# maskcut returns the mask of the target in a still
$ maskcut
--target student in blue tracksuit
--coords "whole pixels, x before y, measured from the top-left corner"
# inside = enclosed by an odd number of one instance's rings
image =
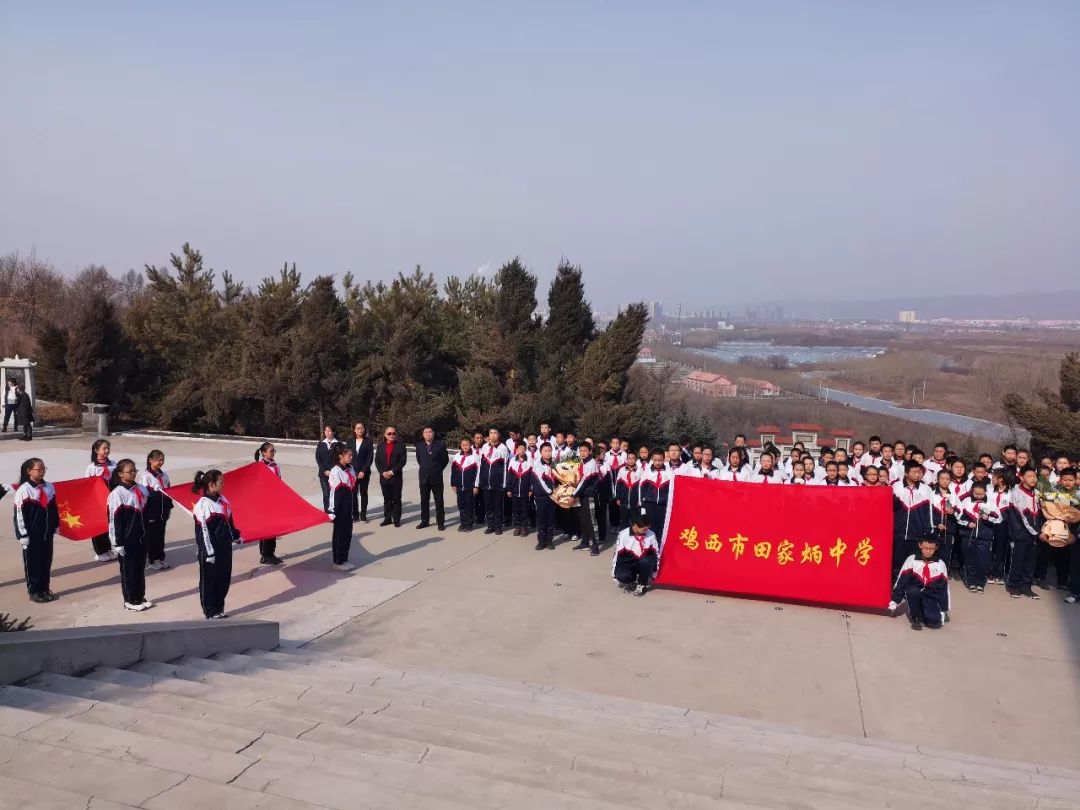
[[[1040,598],[1032,589],[1038,541],[1039,543],[1044,520],[1037,492],[1037,474],[1033,468],[1025,467],[1021,473],[1019,482],[1010,493],[1009,528],[1011,552],[1011,559],[1007,584],[1008,593],[1014,598],[1024,597],[1036,600]]]
[[[913,630],[922,630],[924,626],[931,629],[942,629],[948,598],[948,569],[937,554],[937,538],[933,535],[918,539],[917,553],[907,557],[902,565],[894,586],[889,611],[895,611],[901,602],[906,602],[909,621]]]
[[[491,428],[488,433],[488,440],[479,450],[480,464],[477,479],[476,493],[484,498],[484,511],[487,521],[487,527],[483,533],[501,535],[503,530],[506,470],[509,459],[509,452],[505,444],[501,442],[498,429]]]
[[[58,598],[50,589],[51,568],[53,555],[53,540],[59,524],[59,516],[53,486],[45,480],[46,468],[41,458],[29,458],[21,464],[19,481],[14,488],[14,523],[15,535],[21,547],[26,585],[30,601],[37,603],[48,603]],[[0,498],[7,491],[0,485]]]
[[[988,499],[985,482],[977,481],[972,484],[970,494],[960,502],[957,519],[965,549],[964,557],[965,565],[965,583],[969,591],[976,593],[983,593],[988,579],[996,524],[1001,522],[1001,514]]]
[[[147,567],[154,570],[163,570],[168,568],[165,557],[165,536],[167,524],[173,507],[173,501],[163,491],[172,485],[168,475],[164,469],[165,455],[161,450],[155,449],[148,453],[146,467],[138,476],[137,482],[148,493],[144,513]]]
[[[649,467],[641,472],[639,480],[641,503],[649,519],[649,523],[657,537],[659,545],[663,546],[668,496],[673,473],[665,464],[664,452],[658,448],[653,450]]]
[[[473,529],[476,518],[475,498],[474,493],[479,465],[479,458],[470,439],[466,437],[460,440],[458,452],[452,460],[450,481],[452,490],[456,493],[459,521],[458,532],[467,532]]]
[[[109,534],[112,549],[119,561],[121,589],[125,608],[132,611],[143,611],[153,607],[153,603],[145,598],[145,573],[147,553],[145,538],[144,511],[148,496],[147,491],[136,482],[137,472],[135,463],[130,459],[122,459],[113,470],[110,482],[112,489],[107,502]]]
[[[192,510],[195,526],[195,536],[199,569],[199,589],[201,606],[205,617],[211,620],[227,618],[225,611],[225,602],[231,582],[233,544],[242,541],[240,532],[236,530],[231,505],[223,493],[224,481],[220,469],[196,472],[191,491],[201,494]]]
[[[506,487],[507,495],[511,502],[511,516],[514,536],[528,536],[530,529],[530,511],[532,495],[533,463],[528,460],[528,446],[519,442],[515,446],[515,457],[508,463],[506,474]]]
[[[554,533],[556,510],[562,511],[552,499],[552,494],[558,483],[553,468],[554,447],[550,441],[539,446],[539,459],[533,464],[531,481],[533,501],[536,510],[537,538],[536,550],[554,549]]]
[[[904,463],[904,479],[893,486],[893,567],[894,575],[898,575],[905,560],[916,552],[916,541],[933,533],[932,509],[931,500],[934,492],[922,481],[924,470],[921,463],[913,459]]]
[[[593,529],[593,518],[592,499],[601,476],[596,460],[592,458],[592,445],[585,440],[577,446],[577,450],[581,463],[578,468],[578,482],[574,493],[576,505],[572,509],[577,522],[577,535],[580,539],[574,550],[589,548],[592,557],[600,554],[600,546]]]

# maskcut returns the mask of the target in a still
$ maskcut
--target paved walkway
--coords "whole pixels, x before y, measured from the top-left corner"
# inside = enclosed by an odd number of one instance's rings
[[[279,620],[284,638],[312,649],[519,679],[834,732],[1056,766],[1075,767],[1080,742],[1080,608],[1065,605],[1057,592],[1037,603],[1009,600],[998,587],[981,596],[954,592],[954,621],[942,632],[911,633],[904,619],[681,592],[654,591],[642,600],[623,595],[611,585],[609,557],[591,558],[562,545],[555,551],[533,552],[534,539],[459,533],[416,530],[414,469],[407,470],[405,525],[398,529],[358,523],[351,559],[362,567],[348,576],[329,570],[329,525],[282,539],[278,548],[289,564],[274,570],[258,567],[255,547],[237,553],[228,607],[231,615]],[[57,540],[53,587],[63,599],[45,607],[27,601],[20,560],[9,522],[0,522],[0,610],[31,617],[38,628],[199,617],[191,523],[178,510],[168,531],[170,570],[150,574],[147,594],[160,605],[143,615],[122,610],[115,564],[92,563],[88,544]],[[188,480],[197,468],[247,464],[255,447],[244,443],[156,440],[116,437],[113,456],[141,459],[153,445],[164,449],[174,481]],[[88,460],[88,443],[64,438],[35,442],[29,449],[45,458],[54,481],[80,473]],[[280,449],[284,478],[305,497],[319,498],[310,450]],[[9,479],[28,448],[0,451],[0,475]]]

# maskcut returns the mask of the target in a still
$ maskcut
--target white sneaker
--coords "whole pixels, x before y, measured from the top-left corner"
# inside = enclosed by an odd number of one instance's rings
[[[98,562],[106,562],[112,560],[111,552],[103,554],[94,554],[94,560]]]
[[[144,598],[143,602],[141,604],[142,609],[146,610],[154,607],[154,603],[149,600]]]
[[[115,561],[120,557],[115,550],[110,550],[108,553],[108,560]]]
[[[355,569],[355,565],[348,562],[338,564],[333,564],[334,570],[346,572],[351,571]]]
[[[641,596],[645,594],[646,590],[646,585],[638,584],[635,589],[634,594],[637,596]]]
[[[128,610],[132,611],[139,612],[143,611],[147,609],[146,603],[142,603],[136,604],[124,602],[124,607]]]
[[[1064,601],[1069,604],[1076,604],[1080,599],[1077,595],[1071,594],[1065,597]]]

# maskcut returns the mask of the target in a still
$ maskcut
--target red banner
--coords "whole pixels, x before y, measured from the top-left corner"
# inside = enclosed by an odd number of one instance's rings
[[[108,532],[107,502],[109,494],[109,488],[101,477],[93,477],[54,482],[55,495],[60,521],[58,530],[60,535],[71,540],[85,540]]]
[[[676,476],[672,484],[657,584],[843,606],[883,608],[889,603],[892,547],[892,494],[890,488],[769,485],[725,482]]]
[[[272,472],[263,463],[253,462],[235,470],[224,472],[224,493],[232,507],[234,522],[244,541],[249,542],[277,537],[327,523],[329,517],[320,509],[311,505]],[[190,483],[170,487],[164,491],[178,505],[190,513],[200,495],[192,491]]]

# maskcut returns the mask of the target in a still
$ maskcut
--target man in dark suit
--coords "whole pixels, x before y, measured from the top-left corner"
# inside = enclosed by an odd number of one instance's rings
[[[318,469],[318,478],[322,492],[324,512],[329,513],[329,500],[330,496],[329,479],[330,471],[336,463],[332,450],[336,440],[333,428],[327,425],[323,429],[323,438],[316,447],[315,457]]]
[[[417,529],[429,527],[429,496],[434,495],[436,522],[439,530],[445,530],[445,518],[443,492],[444,484],[444,471],[449,462],[448,452],[443,442],[436,439],[432,427],[425,427],[422,432],[422,441],[416,445],[416,459],[419,469],[419,484],[421,503],[421,519]]]
[[[375,449],[374,464],[379,473],[384,505],[384,518],[380,525],[385,526],[393,523],[397,528],[401,524],[402,502],[401,504],[403,482],[402,472],[406,462],[406,452],[404,442],[398,439],[396,428],[389,426],[384,430],[384,437]]]
[[[352,467],[356,475],[356,488],[353,493],[353,506],[354,522],[359,521],[367,522],[368,491],[370,476],[374,455],[374,445],[371,438],[367,437],[365,425],[361,422],[356,422],[353,429],[353,436],[349,441],[349,446],[353,451]]]

